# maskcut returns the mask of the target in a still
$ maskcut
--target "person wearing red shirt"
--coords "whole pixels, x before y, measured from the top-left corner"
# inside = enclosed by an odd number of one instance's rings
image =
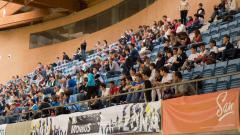
[[[112,81],[109,83],[110,91],[110,96],[113,96],[118,94],[119,92],[119,88],[115,85],[114,81]],[[119,97],[110,97],[111,103],[118,103],[119,99]]]
[[[112,96],[113,95],[117,95],[119,91],[119,88],[116,86],[115,85],[114,81],[112,81],[109,83],[110,89],[110,95]]]

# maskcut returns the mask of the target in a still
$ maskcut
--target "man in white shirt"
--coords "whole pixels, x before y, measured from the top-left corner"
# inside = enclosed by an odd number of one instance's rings
[[[190,61],[193,61],[197,58],[199,57],[199,53],[197,53],[197,51],[195,47],[191,47],[191,53],[188,57],[189,62]]]
[[[220,53],[219,52],[218,47],[216,45],[216,41],[214,40],[210,40],[209,47],[210,45],[210,54],[212,52],[216,54]]]

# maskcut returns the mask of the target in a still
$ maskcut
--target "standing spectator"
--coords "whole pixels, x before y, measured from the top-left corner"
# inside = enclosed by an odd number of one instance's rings
[[[143,73],[144,87],[144,89],[147,89],[152,88],[152,84],[149,78],[150,78],[151,74],[151,70],[148,68],[144,68]],[[151,96],[152,90],[148,90],[144,92],[144,96],[145,102],[151,102],[152,101]]]
[[[97,92],[95,88],[96,83],[95,82],[95,77],[93,73],[92,69],[88,69],[87,80],[88,78],[87,87],[87,99],[91,99],[89,98],[94,97],[97,95]]]
[[[204,21],[205,12],[205,8],[204,10],[203,5],[202,3],[199,3],[199,7],[196,14],[199,18],[199,19],[201,22],[202,25]]]
[[[181,0],[179,10],[180,8],[180,13],[182,25],[183,23],[185,25],[187,21],[187,16],[189,8],[189,4],[188,0]]]
[[[81,45],[81,55],[83,59],[86,59],[86,53],[87,43],[85,39]]]

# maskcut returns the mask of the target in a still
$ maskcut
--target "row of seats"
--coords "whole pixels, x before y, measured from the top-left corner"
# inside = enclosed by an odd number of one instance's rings
[[[215,64],[207,65],[203,65],[205,66],[195,68],[191,71],[183,71],[183,78],[189,80],[189,79],[193,79],[197,77],[197,76],[206,77],[210,77],[216,75],[221,75],[223,74],[236,72],[240,71],[240,58],[238,59],[236,59],[223,62],[218,62]]]

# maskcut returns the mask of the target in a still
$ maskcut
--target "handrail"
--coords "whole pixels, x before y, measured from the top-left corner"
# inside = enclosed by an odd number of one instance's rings
[[[151,88],[145,89],[129,92],[110,96],[102,97],[91,99],[81,101],[73,103],[71,103],[63,105],[51,107],[45,108],[41,110],[35,111],[30,111],[22,113],[15,114],[7,116],[4,116],[4,118],[14,116],[20,116],[31,113],[36,113],[38,112],[42,113],[43,111],[56,109],[58,108],[62,108],[67,106],[71,106],[77,104],[86,103],[90,101],[96,100],[107,99],[120,96],[131,94],[142,92],[143,92],[155,89],[159,89],[163,88],[168,87],[179,85],[191,83],[196,82],[212,79],[216,79],[221,77],[225,77],[235,75],[239,75],[240,73],[240,72],[233,72],[235,73],[231,73],[220,75],[208,77],[197,79],[185,81],[183,81],[179,83],[166,84],[159,86]]]

